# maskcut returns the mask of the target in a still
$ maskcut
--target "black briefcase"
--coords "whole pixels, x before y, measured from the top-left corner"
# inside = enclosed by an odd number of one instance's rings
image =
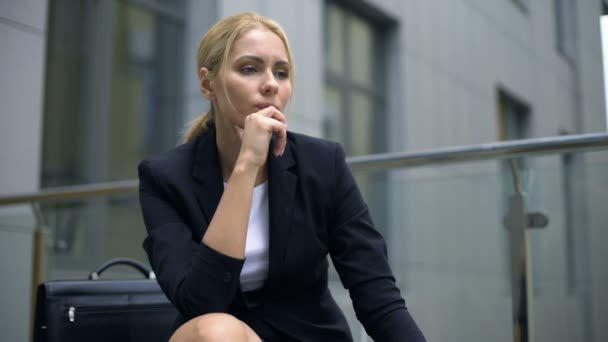
[[[34,333],[34,342],[105,341],[167,341],[177,311],[162,292],[152,272],[144,265],[135,260],[121,258],[109,260],[88,276],[90,280],[65,280],[49,281],[38,286],[37,293]],[[109,267],[118,264],[131,265],[146,275],[150,279],[108,280],[97,280],[98,276]]]

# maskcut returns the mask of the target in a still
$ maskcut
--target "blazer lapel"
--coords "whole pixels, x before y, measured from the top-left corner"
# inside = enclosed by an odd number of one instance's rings
[[[269,173],[268,178],[269,200],[269,273],[266,288],[270,290],[271,284],[279,284],[277,276],[285,256],[287,240],[291,232],[291,219],[297,183],[297,176],[290,169],[295,163],[289,140],[284,154],[277,158],[272,154],[273,144],[269,148]],[[223,191],[223,181],[220,168],[219,157],[217,150],[215,129],[211,129],[208,133],[200,135],[194,149],[192,176],[196,181],[193,189],[199,205],[202,209],[208,225],[211,220],[220,201]]]
[[[202,209],[206,219],[206,223],[209,224],[213,216],[221,198],[224,189],[217,148],[215,129],[211,128],[208,133],[202,134],[198,137],[194,151],[192,173],[192,177],[197,181],[193,189],[199,205]]]
[[[267,283],[271,286],[278,283],[276,278],[279,273],[280,267],[285,257],[287,240],[291,232],[291,218],[292,214],[297,182],[297,176],[289,170],[295,163],[292,153],[290,144],[288,140],[287,146],[283,155],[277,158],[271,153],[269,153],[269,176],[268,180],[269,198],[269,273]],[[273,151],[273,146],[271,146],[269,151]]]

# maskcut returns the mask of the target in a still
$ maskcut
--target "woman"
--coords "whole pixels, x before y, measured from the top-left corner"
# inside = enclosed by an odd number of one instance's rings
[[[284,109],[291,96],[294,78],[293,61],[285,33],[277,23],[252,13],[244,13],[223,19],[210,29],[201,42],[197,58],[201,92],[211,103],[210,111],[195,121],[186,136],[186,143],[168,152],[143,161],[139,166],[141,206],[148,234],[144,246],[162,289],[179,311],[171,341],[352,341],[345,318],[327,289],[328,255],[330,255],[345,287],[349,290],[358,318],[375,341],[425,341],[421,333],[407,311],[388,264],[384,240],[374,228],[366,206],[346,164],[343,150],[338,144],[289,132]]]

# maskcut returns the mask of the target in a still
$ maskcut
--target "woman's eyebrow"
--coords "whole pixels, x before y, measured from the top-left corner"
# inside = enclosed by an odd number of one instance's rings
[[[237,62],[244,59],[252,60],[257,63],[261,64],[265,64],[265,60],[262,58],[256,55],[245,55],[238,57],[236,60]],[[273,65],[278,66],[282,66],[284,65],[289,66],[289,63],[285,60],[279,60]]]
[[[275,66],[285,66],[290,67],[289,63],[288,62],[284,60],[280,60],[275,63]]]
[[[244,55],[237,58],[236,61],[239,61],[245,59],[249,59],[254,61],[257,63],[264,64],[264,59],[256,55]]]

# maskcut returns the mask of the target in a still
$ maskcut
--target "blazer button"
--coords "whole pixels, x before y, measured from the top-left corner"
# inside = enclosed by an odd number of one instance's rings
[[[224,281],[225,283],[229,283],[231,281],[232,277],[232,276],[230,272],[226,272],[224,275]]]

